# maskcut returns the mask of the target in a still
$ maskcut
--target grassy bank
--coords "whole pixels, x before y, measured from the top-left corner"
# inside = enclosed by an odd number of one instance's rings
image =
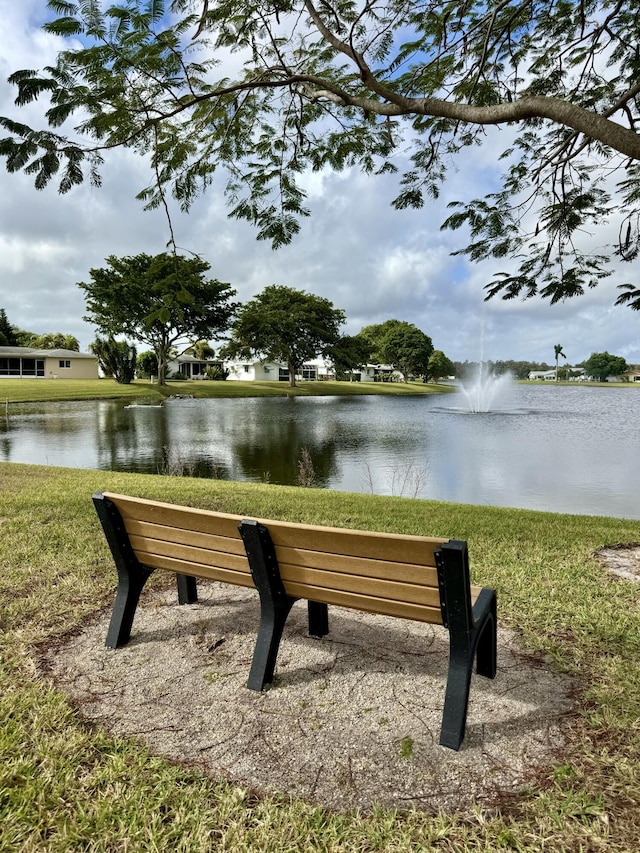
[[[418,382],[404,383],[340,382],[301,382],[293,389],[283,382],[199,381],[170,381],[166,386],[161,388],[147,381],[137,380],[128,385],[121,385],[110,379],[89,380],[39,379],[4,379],[0,380],[0,405],[33,402],[79,400],[140,398],[154,403],[170,395],[188,395],[199,398],[216,397],[220,398],[239,397],[357,395],[408,395],[446,393],[452,390],[449,386],[429,384]]]
[[[274,486],[0,464],[0,720],[0,851],[209,851],[354,851],[591,851],[632,851],[640,834],[640,617],[637,585],[609,577],[592,557],[596,547],[640,540],[639,522],[561,515]],[[571,744],[553,767],[543,769],[536,784],[493,811],[432,816],[419,813],[330,814],[299,801],[255,796],[232,783],[210,778],[150,755],[133,739],[113,738],[87,725],[37,668],[38,650],[77,630],[113,600],[115,572],[89,498],[95,489],[107,489],[243,514],[333,525],[467,538],[474,580],[498,588],[500,620],[520,631],[531,651],[548,654],[558,668],[577,677],[580,687]],[[171,582],[158,575],[152,584]]]

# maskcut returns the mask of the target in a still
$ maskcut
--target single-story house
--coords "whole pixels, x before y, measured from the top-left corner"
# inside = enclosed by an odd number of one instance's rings
[[[54,378],[95,379],[99,378],[98,367],[98,361],[95,355],[64,349],[38,349],[30,347],[22,347],[0,346],[0,378]]]
[[[373,364],[371,363],[359,369],[352,371],[353,381],[375,382],[403,381],[404,377],[402,373],[395,369],[393,365],[383,364]]]
[[[205,379],[209,368],[223,368],[223,363],[217,359],[200,359],[190,354],[182,354],[169,362],[167,372],[167,378],[178,375],[183,378],[188,379]]]
[[[555,373],[555,369],[544,371],[530,371],[528,375],[528,380],[533,381],[555,381],[556,376]]]
[[[289,381],[289,371],[286,365],[279,363],[245,360],[224,362],[224,368],[229,371],[228,380],[241,381]],[[302,365],[301,371],[295,378],[306,381],[333,379],[335,375],[332,364],[319,357]]]
[[[556,377],[556,373],[555,368],[544,371],[530,371],[528,375],[528,380],[555,381]],[[559,369],[568,371],[568,377],[569,381],[585,381],[586,377],[584,368],[578,367],[563,367]]]
[[[288,381],[289,376],[288,371],[283,365],[270,362],[265,362],[254,360],[238,360],[234,361],[224,361],[224,368],[229,372],[228,381]]]

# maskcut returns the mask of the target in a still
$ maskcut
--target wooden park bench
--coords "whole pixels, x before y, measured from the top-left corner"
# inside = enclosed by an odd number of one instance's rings
[[[323,527],[279,521],[249,520],[235,515],[184,507],[99,491],[92,497],[118,570],[118,588],[106,642],[113,649],[128,643],[136,609],[145,582],[156,568],[176,572],[179,603],[192,603],[197,600],[196,577],[257,588],[262,612],[247,687],[259,691],[272,681],[283,628],[292,605],[298,599],[308,600],[309,635],[321,637],[328,633],[328,604],[379,614],[443,625],[449,630],[450,650],[440,744],[458,750],[464,737],[469,691],[474,659],[478,674],[494,679],[496,671],[496,598],[494,590],[470,585],[467,547],[464,541]]]

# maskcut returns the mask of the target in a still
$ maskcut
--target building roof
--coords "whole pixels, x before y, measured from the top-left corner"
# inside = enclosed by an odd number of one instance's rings
[[[7,357],[52,358],[72,358],[91,359],[96,360],[96,356],[90,353],[84,353],[66,349],[38,349],[30,347],[14,346],[0,346],[0,356]]]
[[[175,361],[182,364],[183,363],[212,364],[217,364],[222,363],[222,360],[214,356],[202,358],[198,358],[191,354],[183,354],[176,356]]]

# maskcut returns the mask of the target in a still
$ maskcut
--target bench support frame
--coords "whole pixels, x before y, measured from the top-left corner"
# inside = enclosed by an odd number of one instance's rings
[[[239,526],[240,533],[244,543],[252,577],[259,593],[261,605],[261,615],[258,636],[247,686],[253,690],[260,691],[273,680],[275,665],[284,627],[291,608],[297,599],[286,594],[280,575],[278,561],[268,528],[252,520],[243,520]],[[326,604],[308,601],[309,634],[318,637],[328,634],[328,609]]]
[[[459,749],[464,737],[472,672],[475,658],[477,674],[495,679],[497,662],[497,612],[495,590],[483,588],[474,605],[471,604],[469,562],[466,542],[459,540],[448,540],[435,553],[441,601],[442,622],[449,630],[450,646],[449,665],[440,739],[440,744],[455,750]]]
[[[102,526],[115,563],[118,575],[118,584],[114,606],[105,644],[110,648],[120,648],[129,642],[134,618],[141,594],[147,580],[155,570],[140,563],[133,550],[120,512],[110,500],[98,492],[93,495],[94,506]],[[197,589],[195,577],[178,574],[176,578],[179,604],[190,604],[197,602]]]
[[[459,749],[464,737],[472,672],[475,659],[477,674],[490,678],[496,675],[497,651],[497,616],[495,591],[484,588],[473,606],[471,602],[469,562],[466,541],[448,540],[435,553],[443,623],[449,630],[450,646],[449,664],[440,738],[441,745],[455,750]],[[295,599],[286,594],[280,576],[276,553],[267,528],[255,521],[243,520],[239,527],[245,546],[253,579],[261,597],[261,623],[248,684],[249,689],[261,690],[272,681],[279,647],[285,623]],[[309,634],[322,637],[328,633],[328,609],[325,603],[309,601]]]

